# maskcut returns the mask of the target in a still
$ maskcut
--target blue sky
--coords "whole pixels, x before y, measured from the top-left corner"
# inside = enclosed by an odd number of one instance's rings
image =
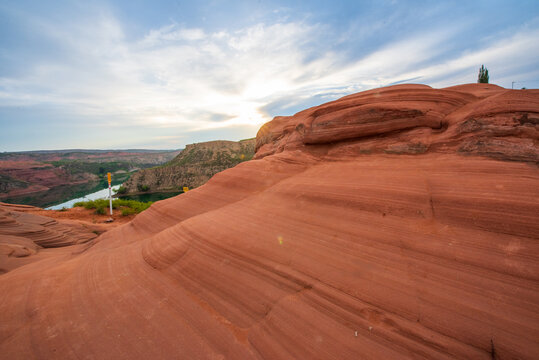
[[[510,88],[514,80],[516,87],[539,88],[539,1],[256,1],[15,1],[3,0],[0,4],[0,151],[79,148],[123,149],[132,148],[173,149],[195,142],[220,139],[237,140],[254,136],[261,125],[276,115],[291,115],[300,110],[366,89],[405,82],[426,84],[438,88],[476,81],[479,66],[484,63],[489,70],[491,83]]]

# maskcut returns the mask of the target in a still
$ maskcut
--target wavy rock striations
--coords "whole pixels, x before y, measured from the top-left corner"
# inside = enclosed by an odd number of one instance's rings
[[[315,359],[452,359],[535,358],[539,357],[539,194],[538,147],[539,91],[511,91],[491,85],[475,84],[437,90],[417,85],[395,86],[356,94],[286,117],[278,117],[262,127],[257,137],[257,158],[215,175],[206,185],[182,195],[158,202],[127,224],[101,235],[88,250],[61,262],[35,262],[0,276],[0,352],[7,358],[56,358]]]
[[[67,221],[59,222],[51,218],[30,213],[29,210],[38,209],[31,206],[21,205],[14,205],[0,202],[0,275],[18,267],[48,257],[57,255],[66,251],[45,253],[45,249],[68,247],[67,254],[76,251],[70,245],[85,244],[97,237],[95,233],[78,223]]]

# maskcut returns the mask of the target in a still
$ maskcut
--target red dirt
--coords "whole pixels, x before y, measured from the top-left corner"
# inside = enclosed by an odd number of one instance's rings
[[[94,209],[86,209],[82,207],[76,207],[65,210],[46,210],[39,208],[35,208],[26,211],[35,214],[50,217],[55,219],[68,220],[75,220],[81,222],[93,224],[100,224],[108,230],[131,221],[136,215],[131,215],[125,216],[121,215],[119,211],[115,210],[113,212],[113,216],[108,215],[110,214],[102,215],[96,214]],[[114,221],[112,222],[107,222],[111,217]]]
[[[74,358],[155,359],[159,358],[302,359],[446,359],[539,358],[539,193],[538,148],[539,90],[508,90],[492,85],[475,84],[439,90],[417,85],[402,85],[359,93],[286,117],[279,117],[262,127],[257,137],[257,158],[215,175],[207,184],[179,196],[158,202],[126,224],[102,234],[83,252],[28,264],[0,276],[0,353],[7,358]]]

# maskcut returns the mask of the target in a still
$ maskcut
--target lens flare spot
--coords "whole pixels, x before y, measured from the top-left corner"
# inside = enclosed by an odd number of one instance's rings
[[[284,244],[283,243],[283,237],[282,236],[278,236],[277,238],[279,242],[280,245]]]

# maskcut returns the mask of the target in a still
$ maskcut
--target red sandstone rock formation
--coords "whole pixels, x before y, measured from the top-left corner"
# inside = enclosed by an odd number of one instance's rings
[[[57,221],[49,217],[39,215],[32,213],[41,209],[25,205],[15,205],[0,202],[0,275],[13,269],[45,258],[56,257],[64,253],[70,254],[79,251],[71,245],[84,244],[97,237],[95,232],[77,222],[69,221]],[[51,248],[69,247],[66,251],[51,251]]]
[[[287,117],[278,117],[262,127],[257,137],[258,158],[217,174],[206,185],[180,196],[159,202],[127,224],[101,235],[87,251],[56,262],[37,261],[0,276],[0,353],[6,358],[33,358],[196,359],[401,359],[412,358],[445,359],[539,358],[539,193],[538,148],[539,90],[510,91],[493,85],[475,84],[437,90],[417,85],[395,86],[352,95]]]

